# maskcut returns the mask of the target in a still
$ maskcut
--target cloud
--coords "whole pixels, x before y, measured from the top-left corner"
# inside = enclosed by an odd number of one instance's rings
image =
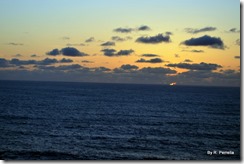
[[[115,32],[122,33],[130,33],[135,30],[132,28],[122,28],[121,27],[114,29]]]
[[[0,58],[0,68],[9,67],[11,67],[11,64],[10,66],[9,61],[3,58]]]
[[[135,62],[142,63],[160,63],[165,62],[163,60],[159,58],[155,58],[147,60],[146,60],[142,58],[138,60]]]
[[[86,60],[83,60],[80,62],[85,63],[94,63],[94,62]]]
[[[166,35],[173,35],[173,33],[168,31],[169,32],[165,32]]]
[[[237,28],[233,28],[231,29],[227,32],[236,33],[240,33],[240,30],[235,29]]]
[[[62,58],[59,62],[62,63],[72,63],[74,61],[71,59]]]
[[[178,73],[174,70],[172,70],[168,68],[158,67],[153,67],[155,68],[149,67],[145,67],[141,69],[138,71],[145,73],[161,74],[173,74]]]
[[[234,56],[235,59],[240,59],[240,56]]]
[[[62,49],[61,50],[60,52],[65,56],[71,56],[75,57],[80,56],[88,56],[88,54],[86,54],[82,52],[81,52],[75,48],[71,47],[67,47]]]
[[[193,61],[189,59],[185,59],[184,62],[191,62]]]
[[[201,50],[191,50],[191,52],[198,53],[203,53],[205,51]]]
[[[100,67],[92,69],[94,72],[99,73],[103,72],[107,72],[111,71],[111,69],[104,67]]]
[[[117,36],[113,36],[110,38],[114,41],[118,42],[122,42],[127,40],[131,40],[133,38],[129,36],[128,36],[124,38]]]
[[[84,46],[86,45],[82,43],[78,44],[72,43],[74,44],[69,43],[65,45],[68,46]]]
[[[203,28],[197,29],[189,28],[185,28],[185,31],[188,33],[195,34],[203,32],[215,31],[217,28],[213,27],[205,27]]]
[[[33,54],[29,57],[39,57],[37,56],[39,55]]]
[[[135,65],[125,64],[124,66],[123,64],[120,68],[124,70],[137,70],[139,67]]]
[[[222,42],[221,38],[213,37],[206,35],[203,36],[198,38],[192,38],[188,40],[186,40],[183,42],[181,43],[187,46],[207,46],[212,48],[223,49],[224,49],[225,46],[224,45],[223,40]]]
[[[54,49],[51,51],[46,53],[47,55],[54,56],[61,55],[61,54],[65,56],[79,57],[84,56],[88,56],[88,54],[81,52],[75,48],[71,47],[68,47],[64,48],[60,49],[62,50]]]
[[[174,54],[175,58],[179,58],[181,56],[178,54]]]
[[[21,66],[19,65],[32,65],[37,63],[37,61],[35,60],[20,60],[16,58],[11,59],[9,62],[11,65]]]
[[[23,55],[19,54],[15,54],[17,55],[14,55],[14,57],[21,57]]]
[[[64,40],[69,40],[71,38],[69,37],[65,36],[61,38]]]
[[[152,29],[150,27],[146,25],[143,25],[137,28],[138,31],[147,31]]]
[[[210,63],[206,63],[202,62],[198,64],[196,63],[192,64],[186,63],[170,64],[168,64],[165,66],[171,67],[175,67],[184,69],[195,70],[217,70],[218,68],[222,68],[222,66],[217,64]]]
[[[170,37],[169,35],[165,35],[165,37],[163,34],[159,34],[155,36],[143,37],[143,36],[136,39],[136,42],[140,43],[149,44],[156,44],[164,42],[168,43],[169,41],[170,43]]]
[[[131,49],[129,50],[121,50],[116,54],[119,56],[127,56],[134,52],[135,51]]]
[[[100,46],[115,46],[115,42],[107,41],[109,42],[102,43]]]
[[[140,56],[147,57],[156,57],[160,55],[155,54],[143,54]]]
[[[25,44],[21,43],[17,43],[12,42],[8,43],[7,44],[7,45],[18,46],[23,46]]]
[[[131,49],[129,50],[121,50],[117,52],[116,51],[115,49],[104,49],[100,51],[104,52],[104,55],[109,57],[120,56],[127,56],[134,52],[135,51]]]
[[[60,51],[58,49],[54,49],[46,53],[47,55],[54,56],[60,55]]]
[[[240,46],[240,39],[237,39],[235,42],[236,45]]]
[[[93,37],[91,37],[87,39],[84,41],[88,43],[89,42],[94,42],[95,40],[95,38]]]

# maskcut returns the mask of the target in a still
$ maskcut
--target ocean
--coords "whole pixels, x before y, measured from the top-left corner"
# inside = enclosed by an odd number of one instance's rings
[[[0,159],[5,160],[240,160],[240,87],[211,87],[189,86],[178,86],[127,84],[78,83],[66,82],[42,82],[20,81],[0,81]]]

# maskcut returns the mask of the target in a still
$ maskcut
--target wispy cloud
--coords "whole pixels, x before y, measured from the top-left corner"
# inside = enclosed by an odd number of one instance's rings
[[[219,68],[222,68],[222,66],[217,64],[212,63],[208,63],[202,62],[200,63],[195,63],[191,64],[187,63],[182,63],[172,64],[168,64],[165,66],[171,67],[175,67],[184,69],[195,70],[215,70]]]
[[[185,28],[185,31],[188,33],[195,34],[203,32],[215,31],[217,28],[215,27],[205,27],[203,28],[198,29],[194,28],[196,29],[192,28]]]
[[[133,54],[134,50],[131,49],[127,50],[121,50],[117,52],[115,49],[104,49],[100,51],[104,52],[104,55],[110,57],[126,56],[131,55],[132,52]]]
[[[115,42],[107,41],[107,42],[100,44],[100,46],[115,46]]]

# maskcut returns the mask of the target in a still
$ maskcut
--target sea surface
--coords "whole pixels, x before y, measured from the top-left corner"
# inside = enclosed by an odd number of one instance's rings
[[[74,83],[66,82],[38,82],[16,81],[0,81],[0,158],[4,160],[240,160],[240,87],[207,87],[185,86],[147,85],[125,84]],[[234,152],[234,154],[219,154],[221,151]],[[211,156],[208,151],[213,153]]]

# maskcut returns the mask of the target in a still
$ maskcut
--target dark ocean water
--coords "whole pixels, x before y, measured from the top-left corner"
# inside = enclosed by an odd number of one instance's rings
[[[15,159],[22,160],[45,159],[49,160],[56,159],[62,160],[67,159],[77,160],[86,159],[98,160],[105,159],[132,160],[151,159],[174,160],[240,160],[240,88],[224,87],[202,87],[147,85],[117,84],[72,83],[58,82],[31,82],[9,81],[0,81],[0,159],[10,160]],[[235,155],[219,155],[218,151],[233,151]],[[208,150],[218,152],[214,155],[207,155]]]

